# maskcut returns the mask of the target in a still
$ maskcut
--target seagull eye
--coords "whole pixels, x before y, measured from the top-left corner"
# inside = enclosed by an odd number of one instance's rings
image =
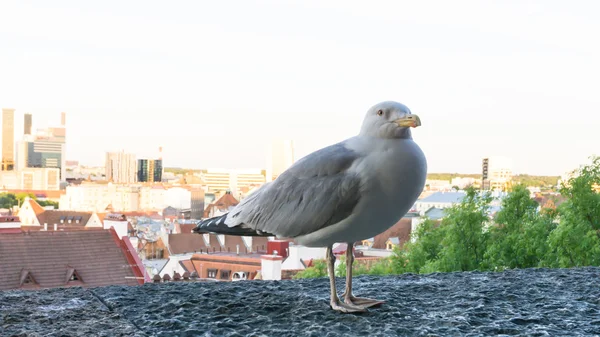
[[[380,116],[384,115],[383,114],[383,109],[382,111],[381,109],[377,111],[377,115]]]

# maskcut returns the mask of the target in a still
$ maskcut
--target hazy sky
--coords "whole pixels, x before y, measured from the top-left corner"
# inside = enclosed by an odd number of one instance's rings
[[[50,1],[1,1],[0,6],[0,107],[16,108],[17,136],[22,134],[22,113],[33,113],[34,128],[59,124],[61,111],[67,112],[67,158],[91,165],[103,165],[105,151],[122,150],[150,156],[162,144],[166,166],[244,168],[264,167],[268,138],[281,136],[295,139],[299,156],[356,134],[367,108],[383,100],[401,101],[422,117],[423,126],[412,133],[428,157],[430,172],[479,172],[482,156],[497,155],[513,157],[516,172],[539,174],[559,174],[576,167],[592,154],[600,154],[600,84],[599,1],[263,1]]]

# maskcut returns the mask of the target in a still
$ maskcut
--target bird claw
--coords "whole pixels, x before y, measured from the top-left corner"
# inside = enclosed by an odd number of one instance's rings
[[[353,305],[353,304],[344,303],[340,301],[331,301],[330,305],[333,310],[338,311],[344,313],[355,313],[366,312],[368,311],[365,307]]]
[[[371,299],[369,298],[364,298],[356,297],[352,295],[345,295],[344,298],[345,303],[349,305],[365,308],[365,309],[370,307],[382,305],[386,302],[382,300]]]

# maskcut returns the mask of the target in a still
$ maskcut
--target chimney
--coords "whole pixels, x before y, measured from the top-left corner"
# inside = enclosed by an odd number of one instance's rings
[[[44,223],[44,231],[47,231],[48,229],[48,224],[46,223]]]
[[[281,268],[283,257],[276,255],[261,255],[261,273],[264,280],[281,280]]]
[[[57,231],[57,225],[55,222],[54,227],[54,231]]]
[[[63,126],[63,128],[66,124],[66,114],[65,112],[61,112],[61,126]]]

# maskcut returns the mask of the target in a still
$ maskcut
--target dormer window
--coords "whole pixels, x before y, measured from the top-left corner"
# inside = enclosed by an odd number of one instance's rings
[[[68,285],[75,285],[82,284],[83,280],[79,274],[74,268],[68,267],[65,282]]]
[[[25,288],[33,287],[37,287],[39,286],[37,282],[34,278],[30,271],[26,270],[27,269],[23,269],[21,270],[20,279],[20,287]]]

